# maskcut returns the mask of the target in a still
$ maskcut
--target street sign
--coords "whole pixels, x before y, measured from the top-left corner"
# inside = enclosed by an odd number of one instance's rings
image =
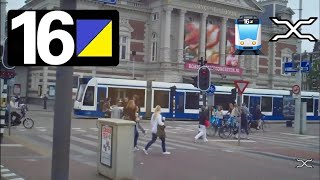
[[[113,4],[113,5],[117,4],[117,0],[97,0],[97,1],[108,4]]]
[[[294,66],[293,62],[285,62],[284,65],[284,70],[286,73],[297,72],[297,70]]]
[[[311,65],[312,64],[308,61],[302,61],[300,65],[301,72],[309,72],[311,68],[310,64]]]
[[[249,83],[249,81],[240,80],[238,81],[234,81],[235,85],[238,90],[238,94],[243,94],[243,93],[248,85]]]
[[[294,85],[292,88],[292,92],[297,95],[298,94],[300,93],[300,86],[298,85]]]
[[[207,91],[207,94],[214,94],[214,93],[216,89],[215,85],[213,84],[211,84],[211,85]]]

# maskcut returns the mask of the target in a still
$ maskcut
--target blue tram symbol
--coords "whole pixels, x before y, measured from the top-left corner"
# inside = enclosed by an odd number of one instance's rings
[[[240,16],[240,18],[235,20],[235,47],[237,50],[235,54],[236,55],[241,55],[245,51],[249,51],[254,52],[255,55],[261,54],[261,21],[255,16]],[[246,53],[242,55],[247,55],[247,53]]]

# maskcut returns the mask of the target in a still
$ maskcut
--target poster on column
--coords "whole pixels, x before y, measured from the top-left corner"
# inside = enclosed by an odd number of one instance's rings
[[[235,29],[234,20],[231,20],[231,19],[227,21],[227,25],[226,46],[226,66],[237,67],[238,67],[238,56],[232,54],[236,51],[235,46]]]
[[[184,59],[185,63],[188,63],[197,62],[198,60],[200,37],[200,27],[199,20],[193,17],[186,17],[185,20],[184,42]]]
[[[100,153],[101,151],[100,158],[100,163],[107,166],[111,168],[112,160],[112,127],[111,127],[107,125],[103,125],[101,128],[101,148]]]
[[[219,19],[217,18],[211,18],[207,21],[206,40],[206,59],[208,64],[213,64],[218,65],[219,63],[219,51],[220,37],[221,23]]]

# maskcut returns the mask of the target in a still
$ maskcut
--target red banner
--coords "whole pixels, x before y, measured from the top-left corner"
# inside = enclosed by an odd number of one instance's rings
[[[222,74],[237,75],[241,75],[243,71],[243,69],[236,67],[222,66],[210,64],[206,64],[206,66],[213,70],[213,73],[218,74]],[[184,68],[185,66],[185,70],[186,69],[196,70],[201,66],[196,63],[190,63],[186,62]]]

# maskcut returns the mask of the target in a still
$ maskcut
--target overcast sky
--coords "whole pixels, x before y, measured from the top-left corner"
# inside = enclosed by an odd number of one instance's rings
[[[320,0],[304,0],[302,6],[303,11],[302,12],[302,18],[317,17],[318,17],[317,21],[311,26],[302,26],[303,30],[301,31],[305,33],[310,33],[314,35],[316,38],[320,39],[320,19],[319,21],[320,13]],[[288,7],[290,7],[294,10],[295,14],[293,18],[294,22],[298,20],[299,16],[299,11],[294,9],[299,9],[299,0],[289,0]],[[25,0],[7,0],[8,2],[7,6],[7,10],[20,8],[24,4]],[[302,45],[302,51],[306,50],[308,51],[312,51],[313,49],[314,43],[307,40],[303,40]]]

